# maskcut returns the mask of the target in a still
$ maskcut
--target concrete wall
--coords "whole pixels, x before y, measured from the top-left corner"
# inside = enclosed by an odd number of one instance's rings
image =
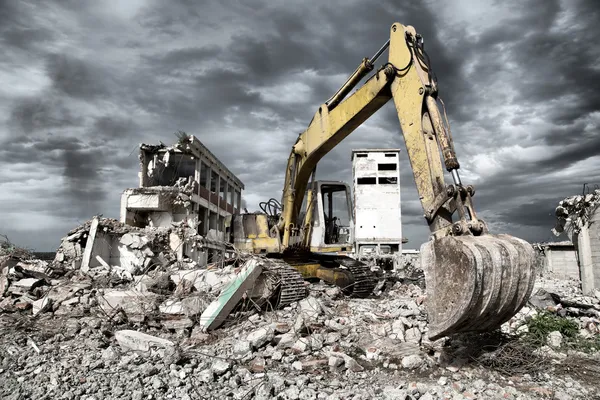
[[[544,266],[545,271],[552,274],[559,279],[570,279],[579,280],[580,276],[576,252],[574,246],[562,246],[560,247],[547,247],[545,250],[545,261]]]

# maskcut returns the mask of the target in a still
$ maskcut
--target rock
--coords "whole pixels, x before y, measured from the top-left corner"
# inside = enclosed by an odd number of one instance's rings
[[[402,364],[403,368],[410,369],[414,369],[419,368],[425,364],[424,360],[418,355],[408,355],[410,356],[403,357],[402,360]]]
[[[313,389],[309,388],[305,388],[300,392],[299,397],[300,400],[309,400],[316,399],[316,393]]]
[[[565,392],[557,390],[554,394],[554,399],[557,400],[573,400],[573,397]]]
[[[294,385],[291,386],[285,390],[284,390],[282,394],[284,399],[295,400],[299,399],[300,394],[300,390]]]
[[[298,361],[296,361],[292,363],[292,367],[294,370],[301,371],[303,369],[303,365],[302,362]]]
[[[345,367],[349,370],[355,372],[360,372],[364,370],[364,366],[363,368],[357,361],[352,358],[348,356],[348,357],[345,358]]]
[[[274,338],[274,330],[270,327],[264,327],[256,330],[247,335],[246,340],[249,341],[253,348],[257,349],[261,347]]]
[[[294,333],[290,332],[282,335],[280,335],[276,337],[277,343],[277,348],[285,349],[287,348],[291,348],[295,342],[296,340],[296,336]]]
[[[322,308],[319,300],[312,296],[309,296],[299,302],[299,306],[302,314],[307,317],[313,319],[317,318],[322,312]]]
[[[390,386],[386,386],[383,390],[383,398],[387,400],[403,400],[410,399],[409,395],[407,390],[396,388]]]
[[[190,319],[186,317],[181,317],[179,318],[170,318],[161,320],[162,325],[165,329],[180,330],[189,328],[193,326],[194,322]]]
[[[419,329],[415,327],[406,330],[405,334],[405,338],[406,342],[419,344],[421,341],[422,335]]]
[[[239,340],[237,341],[236,341],[233,348],[233,352],[236,354],[240,355],[244,355],[252,351],[252,346],[250,342],[245,340]]]
[[[283,357],[283,355],[280,350],[279,352],[278,349],[276,352],[275,350],[271,356],[271,359],[275,361],[281,361]]]
[[[344,360],[343,357],[330,356],[328,360],[328,365],[333,368],[337,368],[344,364]]]
[[[255,373],[261,373],[265,371],[265,367],[266,363],[265,359],[262,357],[257,357],[251,361],[249,368],[250,370],[251,371]]]
[[[273,389],[273,385],[269,382],[268,381],[261,384],[256,391],[255,395],[255,399],[260,400],[270,400],[272,397]]]
[[[302,353],[306,351],[308,347],[308,339],[306,338],[301,338],[296,341],[292,347],[292,351],[295,353]]]
[[[156,376],[155,375],[152,379],[152,386],[155,390],[159,390],[161,391],[165,389],[166,389],[166,385],[164,381],[160,378]]]
[[[199,296],[190,296],[181,300],[181,304],[184,314],[190,318],[194,318],[202,314],[207,307],[209,303],[207,300]]]
[[[405,330],[404,323],[400,320],[396,320],[392,323],[391,328],[391,333],[389,336],[390,338],[395,339],[400,341],[404,341],[405,339]]]
[[[558,348],[561,346],[563,338],[562,334],[558,331],[554,331],[549,333],[547,337],[547,341],[548,345],[554,348]]]
[[[39,313],[48,309],[51,304],[51,301],[48,296],[44,296],[44,297],[32,303],[32,311],[33,315],[35,315]]]
[[[220,376],[226,373],[231,367],[231,362],[227,360],[218,359],[213,362],[213,363],[211,367],[211,370],[215,375]]]
[[[203,382],[206,383],[210,383],[214,381],[214,375],[211,369],[204,369],[198,374],[198,378]]]

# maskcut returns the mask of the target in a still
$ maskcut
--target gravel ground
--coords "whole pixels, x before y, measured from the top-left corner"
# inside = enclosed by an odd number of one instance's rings
[[[492,343],[492,337],[467,335],[430,342],[426,338],[427,326],[423,289],[415,284],[389,283],[381,295],[368,299],[347,299],[337,289],[321,284],[312,284],[309,298],[280,310],[244,315],[209,333],[202,333],[197,328],[168,329],[148,321],[134,323],[125,318],[109,318],[100,312],[89,293],[82,293],[79,303],[34,316],[29,312],[0,313],[0,399],[25,399],[307,399],[600,399],[596,382],[600,376],[598,356],[551,348],[536,355],[518,353],[516,357],[525,360],[531,356],[530,364],[516,363],[511,374],[510,364],[502,373],[492,366],[509,359],[493,352],[481,355]],[[133,350],[114,333],[133,330],[170,340],[173,344],[151,348],[147,351]],[[598,303],[598,299],[581,297],[572,286],[552,280],[542,280],[537,284],[581,301]],[[505,326],[507,330],[517,326],[516,321],[532,311],[528,308]]]

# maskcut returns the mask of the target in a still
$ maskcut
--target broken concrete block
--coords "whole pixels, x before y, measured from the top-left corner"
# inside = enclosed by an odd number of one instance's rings
[[[271,341],[274,337],[274,330],[270,327],[262,327],[252,332],[247,335],[246,340],[249,341],[254,348],[259,348],[266,344],[266,343]]]
[[[405,338],[406,342],[412,343],[416,343],[417,344],[421,342],[422,336],[422,335],[419,329],[415,327],[414,327],[407,330],[406,330],[405,334]]]
[[[184,310],[181,301],[171,300],[167,300],[159,306],[159,310],[161,313],[168,314],[176,314],[174,315],[180,314],[178,315],[184,314]]]
[[[249,366],[250,371],[251,371],[255,373],[263,373],[265,370],[266,360],[262,357],[256,357],[256,358],[252,360]]]
[[[91,259],[96,237],[97,230],[99,222],[99,219],[96,217],[94,217],[91,223],[87,240],[86,245],[81,263],[80,270],[85,274],[89,273],[90,263]]]
[[[240,355],[244,355],[248,353],[252,350],[252,346],[250,342],[245,340],[240,340],[236,341],[233,348],[233,352],[236,354]]]
[[[182,270],[178,271],[170,276],[170,279],[178,286],[182,280],[190,282],[198,291],[203,292],[207,286],[202,278],[207,271],[202,269],[196,269],[192,270]]]
[[[173,318],[165,319],[161,320],[162,326],[166,329],[178,330],[190,328],[194,325],[193,321],[186,317],[181,317],[179,318]]]
[[[50,307],[51,301],[48,296],[44,296],[44,297],[32,303],[32,311],[33,315],[35,315],[45,310]]]
[[[203,311],[207,308],[209,302],[203,298],[199,296],[191,296],[185,298],[181,300],[181,305],[183,309],[183,313],[190,318],[194,318],[197,316],[201,315]]]
[[[147,352],[152,348],[161,348],[174,347],[174,343],[168,340],[153,336],[140,332],[132,330],[115,331],[115,338],[121,347],[129,350]]]
[[[119,308],[123,310],[129,319],[135,321],[142,321],[145,315],[155,310],[157,299],[157,295],[152,293],[142,293],[132,290],[109,290],[102,296],[97,296],[97,300],[101,309],[109,315],[113,315]]]
[[[38,286],[44,284],[44,281],[40,279],[32,278],[26,278],[12,283],[12,286],[19,288],[21,288],[28,291],[33,289]]]
[[[256,259],[251,259],[244,264],[240,271],[230,283],[224,288],[216,301],[212,302],[202,314],[201,319],[201,326],[205,329],[215,329],[221,325],[227,318],[229,314],[241,299],[244,293],[251,288],[256,279],[262,271],[262,268]]]
[[[8,277],[7,279],[8,271],[8,267],[5,267],[0,269],[0,296],[3,296],[6,291],[8,287]]]
[[[120,255],[120,268],[127,272],[131,275],[135,275],[139,273],[143,268],[145,259],[141,253],[137,250],[132,250],[128,247],[122,244],[118,246],[118,250]]]
[[[300,338],[294,343],[292,347],[292,351],[297,354],[305,352],[308,348],[309,344],[308,339],[304,338]]]
[[[309,318],[314,319],[318,317],[322,312],[322,308],[319,300],[312,296],[309,296],[299,302],[299,306],[303,314]]]
[[[211,365],[211,370],[215,375],[220,376],[226,373],[231,367],[231,362],[226,360],[218,359]]]
[[[408,369],[415,369],[420,367],[424,365],[426,363],[425,362],[421,356],[417,355],[408,355],[410,356],[403,357],[402,360],[402,367]]]
[[[47,296],[51,299],[54,306],[58,306],[63,302],[69,299],[74,297],[84,290],[91,288],[91,283],[87,282],[82,282],[80,283],[75,283],[69,284],[62,286],[55,286],[48,292]]]
[[[289,332],[284,334],[280,335],[275,338],[277,342],[277,348],[285,349],[290,348],[292,347],[296,340],[296,334],[292,332]]]

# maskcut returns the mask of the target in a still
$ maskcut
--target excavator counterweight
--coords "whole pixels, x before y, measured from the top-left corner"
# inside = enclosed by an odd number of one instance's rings
[[[370,59],[365,59],[337,92],[318,109],[306,130],[298,136],[288,160],[281,203],[274,201],[277,211],[266,215],[245,214],[233,227],[237,245],[257,252],[276,253],[302,273],[305,278],[320,278],[334,283],[355,285],[354,292],[363,296],[372,290],[373,281],[363,264],[341,256],[330,258],[310,253],[318,233],[329,239],[340,236],[336,218],[330,214],[324,216],[323,208],[326,197],[331,207],[335,185],[326,190],[313,181],[317,165],[324,156],[390,100],[394,102],[425,219],[430,229],[430,240],[421,247],[422,264],[425,274],[428,310],[430,326],[428,336],[433,339],[460,332],[493,330],[516,314],[531,295],[534,281],[534,251],[529,243],[508,235],[489,233],[486,222],[477,217],[472,200],[476,190],[470,185],[463,185],[459,173],[459,165],[445,111],[441,113],[438,103],[443,106],[422,37],[410,26],[395,23],[391,26],[389,41]],[[354,92],[349,94],[375,67],[374,62],[389,48],[389,60],[379,68]],[[305,216],[300,216],[304,199],[308,199]],[[332,251],[340,243],[333,245],[321,246]],[[446,184],[445,169],[453,183]]]

